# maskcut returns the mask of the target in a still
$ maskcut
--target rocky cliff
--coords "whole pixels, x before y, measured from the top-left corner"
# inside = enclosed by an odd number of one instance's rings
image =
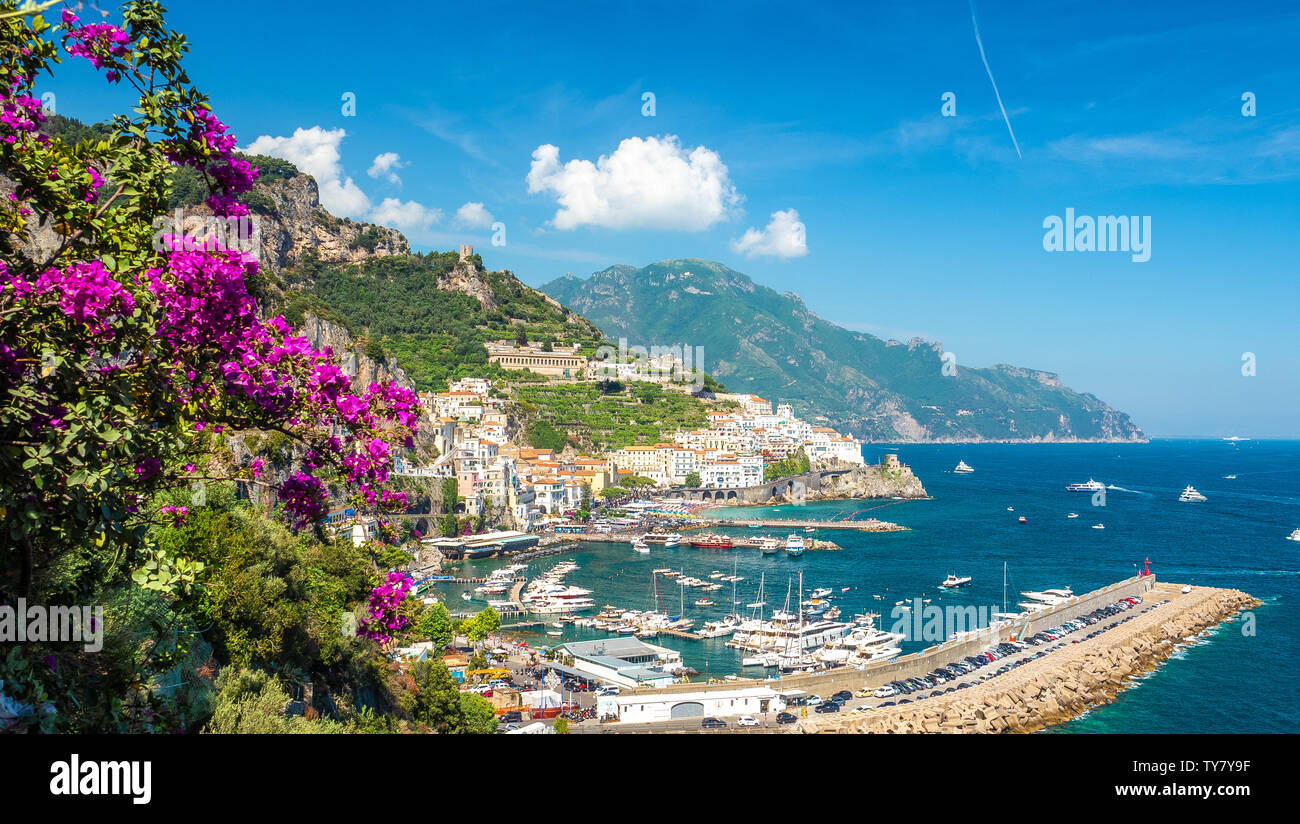
[[[823,479],[821,489],[808,495],[812,500],[846,499],[895,498],[913,499],[929,497],[920,480],[907,466],[882,465],[858,467],[846,474]]]

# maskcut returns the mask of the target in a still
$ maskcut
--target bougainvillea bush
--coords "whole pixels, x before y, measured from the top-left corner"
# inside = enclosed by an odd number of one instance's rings
[[[202,484],[241,483],[274,497],[291,529],[314,531],[334,498],[375,515],[407,507],[403,494],[385,488],[395,452],[411,445],[419,409],[412,392],[391,383],[354,387],[332,352],[317,350],[279,317],[266,317],[245,285],[258,263],[244,251],[156,234],[156,219],[167,214],[169,176],[180,166],[198,171],[211,190],[206,203],[218,218],[248,214],[239,198],[254,185],[259,171],[236,152],[236,139],[180,67],[187,48],[184,36],[165,27],[162,7],[153,2],[128,3],[119,23],[80,20],[70,9],[51,20],[0,2],[0,543],[0,602],[83,603],[130,581],[168,594],[173,583],[156,579],[157,570],[188,570],[182,588],[202,580],[201,564],[187,564],[183,546],[168,558],[151,537],[158,528],[179,528],[192,513],[176,492]],[[101,76],[105,96],[128,111],[109,120],[109,137],[68,145],[41,128],[46,118],[38,92],[67,61],[83,61]],[[221,442],[233,432],[265,432],[295,444],[293,467],[273,476],[259,458],[236,462]],[[384,603],[371,602],[377,637],[386,640],[393,626],[388,603],[399,593],[374,570]],[[8,701],[44,707],[47,695],[15,696],[12,676]]]

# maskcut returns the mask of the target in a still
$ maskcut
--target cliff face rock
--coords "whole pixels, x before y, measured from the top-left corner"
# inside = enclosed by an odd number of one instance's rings
[[[320,204],[318,187],[314,179],[305,174],[258,186],[257,191],[271,202],[272,209],[259,208],[253,213],[260,221],[260,261],[263,266],[278,270],[295,265],[308,250],[314,251],[321,261],[328,263],[357,263],[369,258],[410,253],[409,243],[401,233],[394,229],[332,217]],[[196,213],[206,213],[206,206],[193,207]]]
[[[912,498],[927,498],[928,494],[917,476],[906,466],[883,465],[858,467],[843,475],[829,477],[823,480],[821,489],[808,497],[815,499]]]
[[[438,276],[437,285],[439,289],[462,292],[476,298],[484,309],[495,309],[499,305],[494,290],[486,277],[487,273],[480,260],[473,255],[472,247],[462,246],[459,260],[447,274]]]
[[[353,340],[346,330],[337,324],[306,314],[299,330],[318,349],[329,347],[340,360],[340,367],[352,380],[356,389],[363,389],[376,381],[393,381],[400,385],[413,390],[414,384],[404,370],[390,361],[378,362],[356,348]]]
[[[984,683],[956,693],[923,700],[904,707],[893,707],[850,718],[800,721],[800,732],[886,733],[981,733],[1032,732],[1076,717],[1092,706],[1113,702],[1136,676],[1154,669],[1177,649],[1179,644],[1259,603],[1246,593],[1235,590],[1198,588],[1188,595],[1174,595],[1172,603],[1110,630]]]

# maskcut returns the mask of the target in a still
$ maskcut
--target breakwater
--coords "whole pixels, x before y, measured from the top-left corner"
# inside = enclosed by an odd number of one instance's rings
[[[1077,644],[1072,644],[1025,665],[960,692],[927,698],[910,705],[882,708],[854,716],[813,716],[802,720],[790,731],[854,733],[972,733],[1031,732],[1074,718],[1091,707],[1112,702],[1137,676],[1154,669],[1184,641],[1258,603],[1254,598],[1238,590],[1196,587],[1184,595],[1175,584],[1158,584],[1150,595],[1166,599],[1158,608]]]

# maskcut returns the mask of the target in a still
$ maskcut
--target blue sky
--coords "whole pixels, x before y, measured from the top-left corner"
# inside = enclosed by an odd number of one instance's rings
[[[1129,412],[1150,436],[1300,437],[1300,343],[1297,224],[1300,219],[1300,10],[1271,3],[976,3],[980,35],[1022,155],[1017,155],[977,47],[967,1],[845,4],[719,3],[551,4],[257,4],[172,3],[170,21],[192,41],[189,72],[242,142],[311,165],[334,212],[396,225],[422,250],[473,242],[490,268],[508,268],[535,286],[561,274],[689,256],[719,260],[778,290],[796,291],[823,318],[882,337],[939,339],[965,365],[1008,363],[1058,372],[1066,384]],[[1069,208],[1079,215],[1151,216],[1151,260],[1139,264],[1122,252],[1046,252],[1043,220]],[[59,112],[93,120],[114,110],[102,84],[74,71],[59,75]],[[506,246],[491,246],[491,222],[505,224]],[[940,115],[945,91],[956,97],[956,117]],[[1256,376],[1241,375],[1245,351],[1256,356]],[[1256,116],[1241,114],[1245,92],[1255,94]],[[643,116],[643,93],[655,95],[655,117]],[[346,92],[355,94],[355,117],[342,112]]]

